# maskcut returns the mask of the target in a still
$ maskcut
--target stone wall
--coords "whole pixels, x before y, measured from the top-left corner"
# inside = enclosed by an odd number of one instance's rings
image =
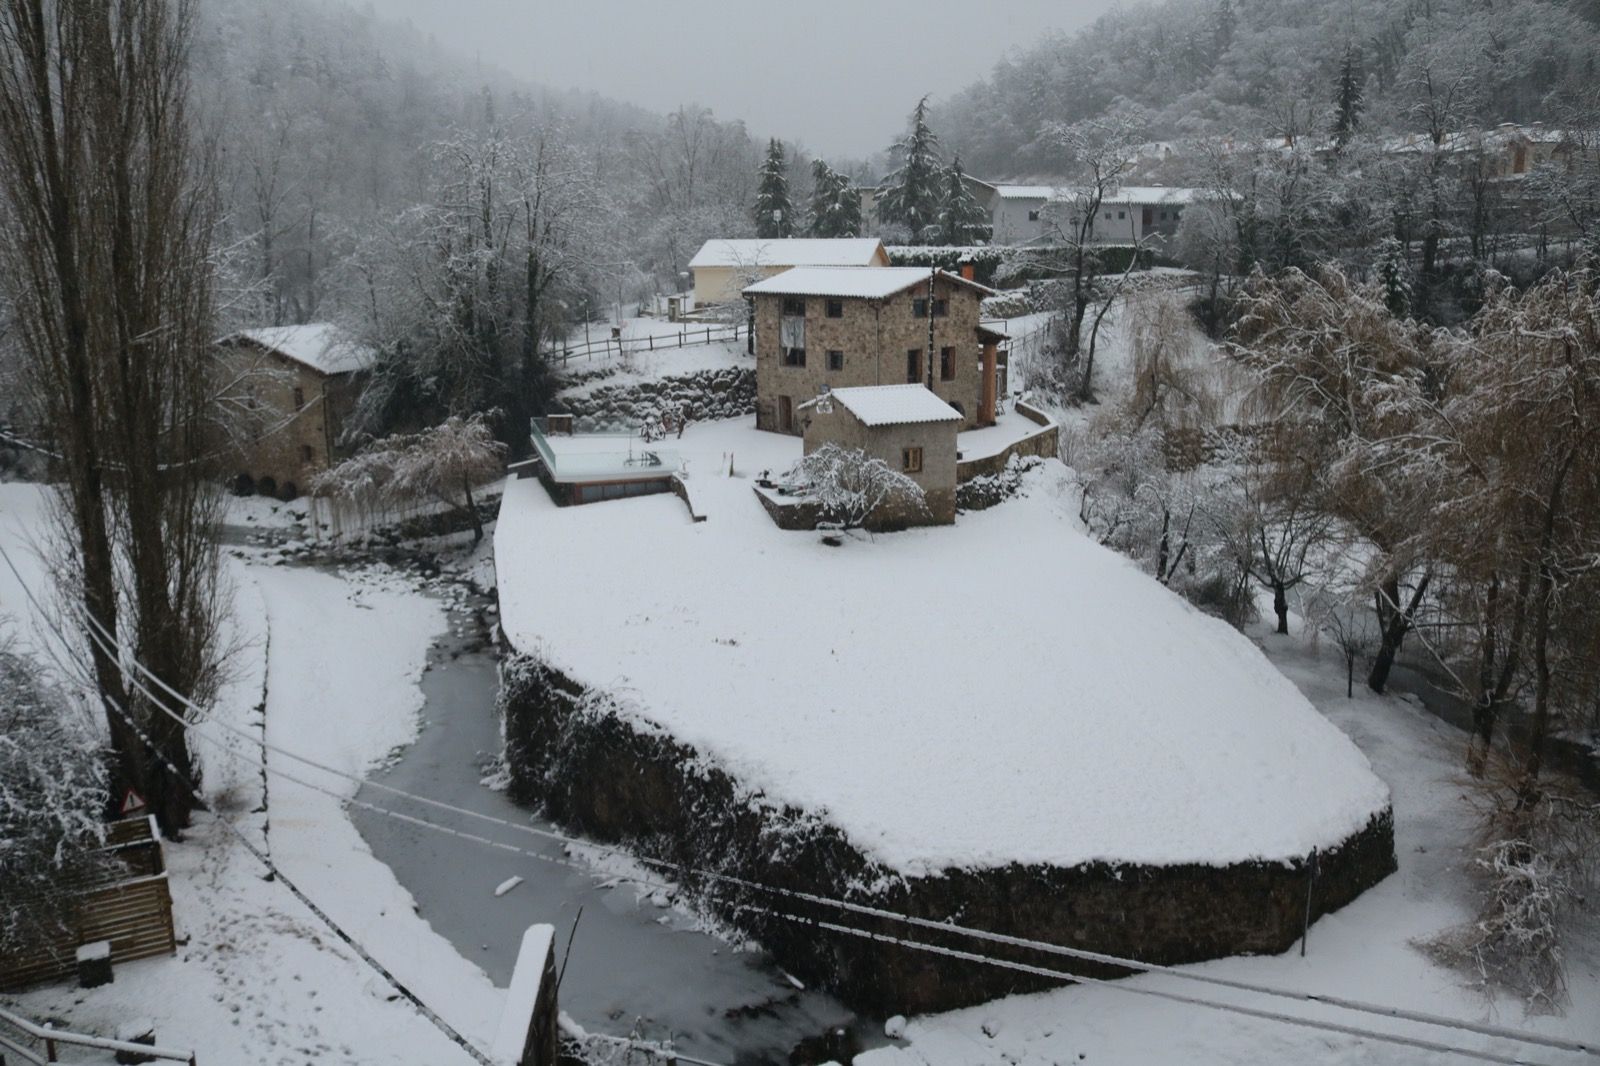
[[[822,385],[834,388],[908,383],[907,352],[915,348],[927,360],[928,320],[914,314],[914,301],[927,297],[925,283],[883,300],[844,299],[842,318],[831,319],[826,316],[827,297],[805,296],[806,366],[783,366],[778,338],[784,298],[776,294],[755,296],[755,343],[757,360],[758,428],[778,430],[778,397],[788,396],[795,411],[795,433],[803,432],[801,405],[817,396]],[[948,300],[948,316],[935,319],[935,361],[943,347],[954,348],[955,379],[943,381],[935,365],[933,391],[964,414],[962,430],[975,427],[981,406],[981,348],[976,332],[979,322],[980,291],[942,276],[936,286],[936,298]],[[843,352],[843,368],[828,370],[827,351]],[[927,382],[929,368],[923,363],[917,380]]]
[[[517,655],[507,663],[501,698],[513,798],[593,840],[626,846],[638,855],[703,872],[662,871],[698,896],[701,906],[758,940],[799,979],[828,988],[857,1010],[879,1015],[943,1011],[1050,986],[1060,979],[1000,968],[820,928],[819,920],[878,934],[994,956],[1059,972],[1114,976],[1118,972],[1030,949],[988,943],[719,881],[704,872],[924,918],[1163,964],[1189,963],[1231,954],[1282,952],[1301,935],[1308,902],[1312,919],[1337,909],[1395,870],[1392,815],[1385,810],[1355,835],[1317,857],[1315,879],[1308,860],[1162,867],[1097,863],[1067,868],[1016,865],[984,870],[945,870],[940,876],[907,878],[870,861],[840,831],[813,812],[768,804],[695,750],[627,717],[605,694],[589,692],[539,660]]]
[[[957,471],[958,481],[966,482],[978,477],[999,475],[1005,470],[1013,457],[1054,458],[1058,456],[1059,426],[1041,411],[1020,402],[1016,406],[1017,412],[1030,420],[1040,424],[1042,428],[991,456],[959,461]]]
[[[351,450],[337,443],[360,395],[361,383],[356,374],[325,375],[274,352],[265,351],[247,342],[225,345],[217,353],[224,372],[242,381],[244,390],[259,408],[251,426],[240,427],[233,450],[234,474],[240,484],[247,477],[253,486],[270,485],[259,491],[289,499],[302,494],[313,477],[349,455]]]
[[[597,384],[581,392],[571,391],[557,395],[556,405],[563,413],[635,425],[658,420],[664,415],[683,412],[696,422],[741,417],[755,410],[756,372],[751,366],[735,366],[683,375],[609,385]]]

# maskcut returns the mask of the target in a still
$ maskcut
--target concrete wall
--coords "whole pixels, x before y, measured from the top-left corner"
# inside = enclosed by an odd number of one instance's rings
[[[914,315],[914,301],[926,297],[925,284],[882,300],[844,299],[842,319],[826,318],[827,297],[805,297],[806,366],[784,366],[778,340],[784,298],[773,294],[755,297],[755,342],[757,362],[757,428],[779,431],[779,397],[788,396],[796,413],[792,432],[804,433],[799,406],[816,397],[822,384],[833,388],[907,383],[907,350],[918,349],[926,359],[928,321]],[[942,277],[936,287],[936,298],[948,299],[949,315],[935,319],[935,363],[942,347],[955,349],[955,380],[942,381],[935,365],[933,391],[963,413],[962,429],[976,427],[981,410],[981,346],[976,334],[980,313],[980,292]],[[837,371],[827,370],[827,351],[843,351],[844,367]],[[926,364],[918,380],[927,382]]]
[[[925,491],[926,514],[907,508],[883,507],[870,525],[874,530],[905,528],[918,525],[954,523],[955,517],[955,492],[957,481],[957,430],[954,422],[877,426],[866,426],[841,403],[833,401],[831,414],[809,411],[804,436],[804,453],[810,454],[829,442],[861,451],[872,458],[883,460],[892,470],[903,472]],[[923,448],[922,470],[915,472],[903,470],[904,449]]]
[[[280,496],[289,485],[303,494],[311,478],[348,456],[350,450],[336,443],[358,400],[361,386],[356,374],[324,375],[300,363],[242,340],[220,348],[218,355],[222,373],[241,382],[235,389],[249,395],[258,406],[259,414],[251,423],[238,425],[233,459],[235,475],[246,475],[255,482],[270,478]],[[305,403],[296,405],[296,389]]]

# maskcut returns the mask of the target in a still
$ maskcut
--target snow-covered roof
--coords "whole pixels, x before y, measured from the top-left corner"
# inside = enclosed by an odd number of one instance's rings
[[[796,267],[747,287],[743,290],[746,295],[764,295],[825,296],[883,299],[917,285],[926,285],[929,278],[928,267]],[[985,295],[991,294],[992,290],[941,269],[939,276],[943,279],[972,287]]]
[[[340,374],[369,369],[377,359],[375,351],[345,338],[335,325],[328,323],[307,324],[242,330],[224,339],[223,344],[244,340],[280,354],[323,374]]]
[[[939,422],[959,422],[963,416],[922,384],[898,384],[881,386],[847,387],[830,390],[830,397],[840,403],[866,426],[900,425]]]
[[[995,188],[998,195],[1005,199],[1037,199],[1046,200],[1052,198],[1057,189],[1063,187],[1058,185],[1018,184],[997,184]]]
[[[707,241],[689,263],[690,268],[773,266],[867,266],[873,263],[882,251],[882,242],[875,238],[833,239],[792,238],[788,239],[715,239]]]

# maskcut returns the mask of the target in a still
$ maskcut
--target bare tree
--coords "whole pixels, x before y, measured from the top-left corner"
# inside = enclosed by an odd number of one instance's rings
[[[344,500],[364,509],[386,509],[392,505],[442,502],[466,517],[474,533],[474,543],[481,542],[485,531],[472,494],[475,487],[503,476],[506,447],[495,439],[485,415],[478,414],[465,418],[453,417],[437,427],[415,434],[393,436],[372,443],[351,458],[317,476],[311,484],[312,493]]]
[[[141,789],[168,833],[186,826],[193,799],[165,764],[189,771],[185,729],[124,686],[116,645],[120,643],[165,684],[202,703],[215,681],[218,599],[214,526],[220,499],[208,466],[213,314],[211,242],[215,208],[209,149],[198,139],[186,112],[188,55],[194,16],[191,0],[6,0],[0,7],[0,185],[7,202],[0,214],[0,263],[15,319],[29,397],[36,419],[56,430],[67,553],[57,568],[66,601],[82,608],[86,637],[117,760],[113,786]],[[150,759],[123,712],[145,725],[158,757]]]

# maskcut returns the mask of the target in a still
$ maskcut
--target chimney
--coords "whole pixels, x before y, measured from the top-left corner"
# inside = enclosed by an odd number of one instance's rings
[[[970,259],[963,259],[959,264],[959,271],[961,278],[967,281],[975,281],[975,263]]]

